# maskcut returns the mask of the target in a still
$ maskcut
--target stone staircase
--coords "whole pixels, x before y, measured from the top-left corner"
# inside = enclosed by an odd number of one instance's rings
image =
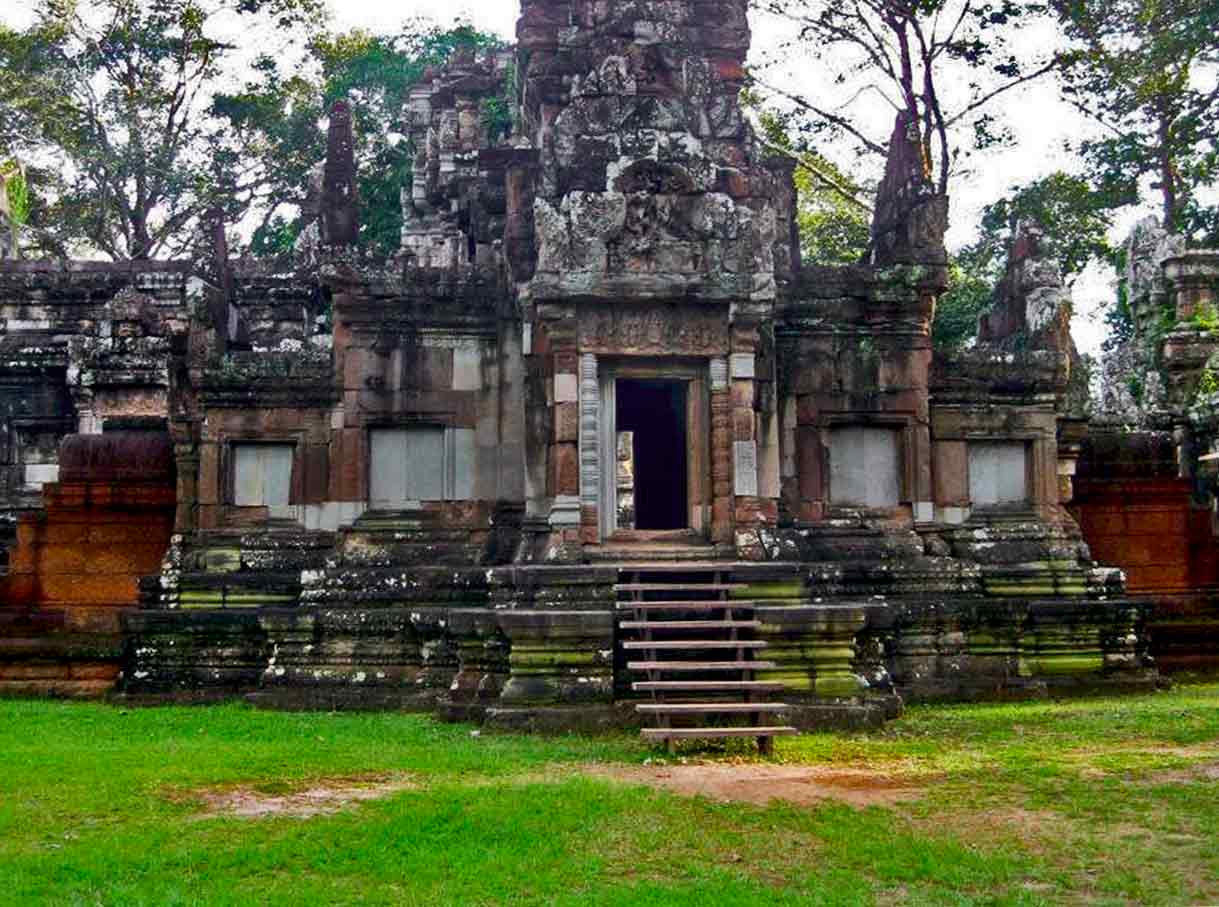
[[[619,640],[628,670],[647,678],[631,683],[634,692],[649,694],[651,701],[635,705],[638,713],[655,724],[642,730],[644,740],[664,743],[671,752],[679,740],[755,737],[762,754],[772,751],[774,737],[798,733],[782,720],[790,706],[766,697],[784,690],[784,684],[756,679],[756,673],[776,666],[762,658],[766,643],[751,636],[762,625],[754,617],[754,601],[732,597],[743,594],[748,585],[730,582],[731,571],[728,565],[654,562],[620,566],[617,598]]]

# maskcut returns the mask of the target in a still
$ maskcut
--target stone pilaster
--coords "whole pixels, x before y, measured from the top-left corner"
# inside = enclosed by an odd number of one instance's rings
[[[599,507],[601,474],[600,453],[601,408],[597,357],[593,354],[584,353],[580,360],[580,481],[582,542],[593,545],[599,541]],[[604,464],[604,468],[613,468],[613,464]]]
[[[729,358],[730,416],[732,447],[734,538],[738,557],[748,560],[765,560],[767,555],[762,545],[760,530],[777,525],[778,510],[777,498],[764,498],[761,494],[759,422],[756,403],[758,394],[758,350],[761,343],[757,324],[737,324],[733,330],[732,345],[733,351]]]
[[[710,369],[712,504],[711,535],[712,541],[719,543],[731,543],[733,539],[733,455],[732,406],[728,360],[721,358],[711,359]]]

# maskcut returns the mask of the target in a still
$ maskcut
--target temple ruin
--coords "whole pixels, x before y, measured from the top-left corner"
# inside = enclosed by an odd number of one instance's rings
[[[658,741],[719,734],[767,738],[801,728],[875,726],[904,701],[1001,697],[1154,686],[1159,678],[1147,626],[1155,604],[1126,594],[1121,570],[1095,561],[1076,517],[1105,539],[1096,473],[1110,463],[1078,402],[1082,375],[1069,333],[1069,294],[1029,228],[1015,249],[976,345],[950,357],[932,350],[929,325],[946,286],[948,199],[935,194],[914,137],[900,119],[877,202],[869,260],[844,268],[799,260],[791,161],[774,156],[755,138],[739,100],[749,39],[745,0],[524,0],[513,51],[459,55],[426,75],[409,97],[410,139],[417,150],[400,254],[388,263],[366,260],[355,245],[360,218],[348,111],[334,109],[315,219],[290,267],[230,260],[220,238],[195,261],[117,265],[9,261],[0,266],[0,511],[12,545],[7,595],[0,609],[0,690],[73,694],[112,689],[134,699],[246,695],[257,702],[327,707],[419,708],[497,728],[562,729],[644,724]],[[1214,296],[1214,257],[1165,266],[1178,314]],[[1165,471],[1206,434],[1170,428]],[[489,100],[509,105],[513,126],[507,135],[483,115]],[[1174,358],[1205,359],[1192,338],[1169,336]]]

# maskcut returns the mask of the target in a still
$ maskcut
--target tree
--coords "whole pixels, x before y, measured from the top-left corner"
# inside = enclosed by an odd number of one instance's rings
[[[745,107],[755,110],[761,138],[769,149],[792,159],[795,163],[793,178],[797,192],[796,217],[802,260],[824,266],[856,263],[864,257],[869,249],[871,208],[863,199],[867,193],[831,162],[808,148],[803,141],[793,139],[790,132],[791,114],[763,106],[762,99],[748,90],[743,96]]]
[[[283,48],[304,34],[304,27],[322,21],[324,0],[93,0],[87,6],[74,0],[37,0],[35,23],[23,32],[0,28],[0,118],[2,151],[32,162],[51,163],[38,169],[38,203],[31,206],[30,240],[40,252],[63,256],[94,250],[115,259],[142,259],[184,251],[201,216],[218,205],[234,220],[265,196],[270,177],[247,142],[253,135],[237,131],[211,108],[212,94],[237,65],[240,55],[225,34],[260,35]]]
[[[1007,195],[984,207],[976,240],[953,255],[949,270],[950,286],[939,302],[932,331],[933,343],[938,350],[951,351],[965,347],[976,335],[978,316],[990,308],[994,289],[1003,275],[1011,248],[1022,222],[1031,221],[1044,230],[1043,242],[1058,264],[1065,281],[1069,284],[1092,262],[1113,262],[1118,252],[1108,241],[1115,201],[1093,190],[1084,178],[1059,171],[1028,184],[1013,186]]]
[[[499,38],[465,24],[443,29],[417,19],[396,35],[378,35],[362,30],[338,34],[323,33],[310,41],[308,60],[285,71],[278,61],[267,56],[256,63],[260,78],[249,82],[242,91],[219,97],[215,107],[237,127],[258,133],[264,169],[272,176],[269,199],[253,237],[252,252],[270,256],[290,250],[303,225],[310,174],[321,162],[325,151],[324,133],[316,127],[336,99],[345,98],[352,106],[361,207],[361,246],[376,254],[390,255],[399,249],[402,225],[401,192],[410,185],[414,150],[406,139],[404,117],[409,93],[430,67],[442,65],[458,50],[487,51],[503,46]],[[485,115],[491,118],[500,114],[489,107]]]
[[[1010,194],[983,208],[977,246],[986,248],[992,261],[1003,261],[1021,222],[1030,221],[1044,229],[1044,242],[1058,264],[1064,278],[1069,284],[1092,262],[1112,262],[1115,251],[1107,236],[1113,224],[1113,211],[1121,201],[1097,191],[1082,177],[1059,171],[1025,185],[1012,186]]]
[[[994,101],[1009,91],[1055,69],[1061,62],[1053,52],[1025,61],[1012,49],[1010,38],[1014,24],[1044,11],[1042,4],[1008,0],[755,0],[755,6],[796,25],[798,53],[818,59],[829,76],[827,90],[835,94],[822,100],[801,97],[759,80],[770,92],[786,98],[807,116],[807,133],[820,139],[849,139],[861,154],[885,155],[887,140],[872,129],[888,129],[893,120],[871,126],[857,107],[861,99],[878,96],[894,111],[906,114],[918,127],[928,173],[940,193],[947,192],[954,165],[971,148],[983,148],[1008,138],[991,111]]]
[[[1104,192],[1133,204],[1147,180],[1158,196],[1164,225],[1172,231],[1219,241],[1219,216],[1199,199],[1198,189],[1214,184],[1219,172],[1219,146],[1215,137],[1219,124],[1219,41],[1216,37],[1219,3],[1214,0],[1055,0],[1054,6],[1075,49],[1063,74],[1066,98],[1105,129],[1103,137],[1082,142],[1081,150],[1095,184]]]
[[[991,307],[993,292],[1001,270],[987,247],[977,245],[963,250],[953,257],[949,265],[949,283],[947,291],[938,300],[932,328],[932,345],[938,353],[951,353],[965,348],[976,338],[979,316]]]

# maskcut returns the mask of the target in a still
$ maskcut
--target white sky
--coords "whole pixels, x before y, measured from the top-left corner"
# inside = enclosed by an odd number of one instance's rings
[[[955,179],[952,191],[952,228],[949,235],[949,247],[958,247],[972,240],[981,208],[1005,193],[1012,186],[1072,166],[1072,158],[1061,150],[1065,138],[1077,139],[1088,128],[1082,118],[1058,99],[1055,83],[1049,78],[1007,95],[996,109],[1015,133],[1016,145],[973,159],[971,174]],[[512,39],[519,8],[517,0],[329,0],[336,29],[359,27],[385,32],[395,31],[413,17],[426,16],[446,25],[463,18],[481,29]],[[1095,268],[1075,284],[1076,317],[1072,325],[1078,344],[1083,352],[1096,351],[1105,333],[1099,312],[1112,296],[1112,276]],[[783,79],[791,92],[817,96],[818,73],[793,67]],[[754,61],[774,47],[779,30],[774,23],[754,18]],[[0,0],[0,17],[17,26],[28,22],[32,0]],[[1120,239],[1147,210],[1124,210],[1113,238]],[[1033,43],[1054,41],[1053,30],[1031,30],[1022,39]],[[836,162],[850,170],[851,159],[839,157]],[[880,100],[876,102],[885,117],[892,117]]]

